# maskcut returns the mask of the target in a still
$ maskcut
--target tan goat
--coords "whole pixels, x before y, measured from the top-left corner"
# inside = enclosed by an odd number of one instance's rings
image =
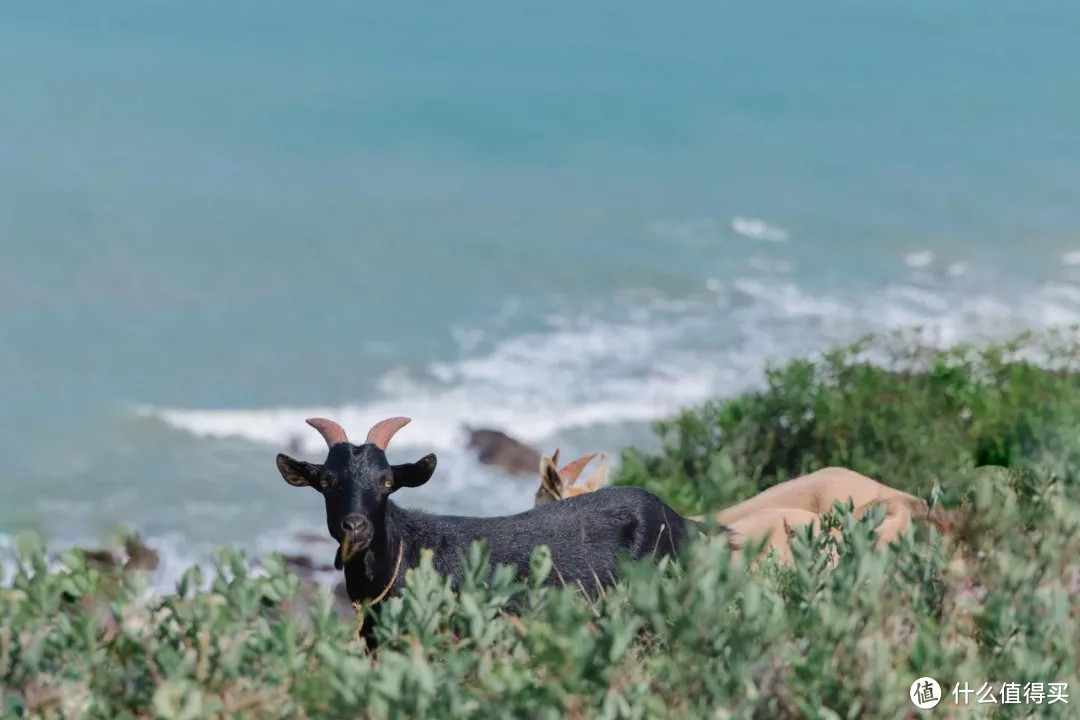
[[[829,467],[776,485],[712,516],[715,522],[726,525],[733,531],[732,546],[740,550],[748,539],[766,539],[765,554],[776,548],[783,563],[790,564],[792,557],[788,541],[797,527],[812,523],[815,534],[820,531],[821,514],[831,509],[834,502],[853,504],[853,515],[856,520],[878,504],[884,507],[884,519],[876,530],[878,546],[892,541],[907,529],[912,521],[931,522],[944,530],[949,523],[941,508],[930,509],[922,499],[887,486],[859,473],[841,467]],[[586,455],[557,469],[559,450],[552,457],[542,456],[540,469],[541,481],[534,504],[539,505],[594,491],[607,484],[610,468],[607,457],[601,453],[601,465],[580,485],[575,484],[584,469],[598,453]],[[703,516],[692,518],[702,522]]]

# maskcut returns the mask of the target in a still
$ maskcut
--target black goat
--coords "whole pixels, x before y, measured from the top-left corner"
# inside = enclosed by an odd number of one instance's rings
[[[334,567],[344,570],[347,591],[352,602],[365,602],[401,591],[406,569],[418,565],[422,548],[432,549],[435,570],[455,581],[471,541],[486,539],[491,563],[515,566],[520,577],[529,576],[531,552],[539,545],[549,546],[554,568],[546,582],[579,586],[592,597],[617,577],[620,552],[637,561],[647,557],[658,559],[673,552],[698,524],[679,515],[651,492],[635,487],[609,487],[509,516],[477,517],[440,515],[401,508],[388,497],[402,487],[420,487],[431,478],[437,463],[433,453],[415,462],[390,466],[384,451],[393,435],[411,420],[407,418],[390,418],[373,425],[363,445],[350,444],[342,427],[326,419],[306,420],[327,440],[328,456],[322,465],[300,461],[279,453],[276,467],[291,486],[312,486],[324,496],[328,531],[339,544]]]

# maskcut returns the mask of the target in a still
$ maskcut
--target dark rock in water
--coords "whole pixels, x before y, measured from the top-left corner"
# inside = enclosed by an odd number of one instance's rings
[[[157,569],[160,561],[158,553],[144,544],[136,535],[124,540],[124,554],[106,549],[95,549],[77,548],[84,556],[89,566],[105,574],[112,574],[119,571],[128,572],[151,572]],[[127,559],[122,559],[125,554]]]
[[[282,558],[286,566],[293,571],[309,571],[314,569],[314,561],[309,557],[305,555],[282,554]]]
[[[90,549],[76,548],[82,553],[86,560],[87,565],[101,572],[110,573],[122,567],[122,562],[116,554],[109,550],[97,549]]]
[[[125,550],[129,558],[124,566],[125,571],[136,571],[151,572],[159,568],[160,560],[158,552],[145,545],[136,535],[125,540]]]
[[[487,428],[474,429],[465,427],[470,436],[468,448],[478,450],[478,458],[481,463],[500,468],[512,475],[538,475],[541,456],[538,451],[511,437],[501,431]]]
[[[333,544],[333,540],[327,536],[311,533],[299,533],[295,536],[298,541],[313,544]]]

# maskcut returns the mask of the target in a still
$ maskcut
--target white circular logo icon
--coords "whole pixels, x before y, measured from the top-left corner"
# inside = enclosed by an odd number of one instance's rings
[[[916,707],[923,709],[929,709],[934,707],[941,701],[942,697],[941,687],[937,681],[929,677],[922,677],[914,681],[910,688],[909,695],[912,702]]]

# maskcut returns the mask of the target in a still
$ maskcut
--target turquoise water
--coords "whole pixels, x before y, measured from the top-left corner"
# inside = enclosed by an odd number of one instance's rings
[[[357,437],[382,416],[406,414],[415,420],[395,441],[392,460],[439,452],[440,475],[401,500],[404,504],[487,515],[527,508],[535,484],[479,467],[461,448],[460,423],[494,425],[548,450],[587,451],[651,442],[648,423],[688,403],[753,386],[766,362],[827,347],[865,332],[921,323],[940,342],[1080,320],[1080,6],[1068,2],[744,3],[464,3],[397,6],[334,2],[0,2],[0,534],[36,528],[61,541],[86,541],[117,521],[134,525],[184,558],[222,541],[263,548],[286,542],[290,530],[321,528],[319,499],[284,485],[272,457],[297,436],[309,454],[320,448],[302,418],[331,412]]]

